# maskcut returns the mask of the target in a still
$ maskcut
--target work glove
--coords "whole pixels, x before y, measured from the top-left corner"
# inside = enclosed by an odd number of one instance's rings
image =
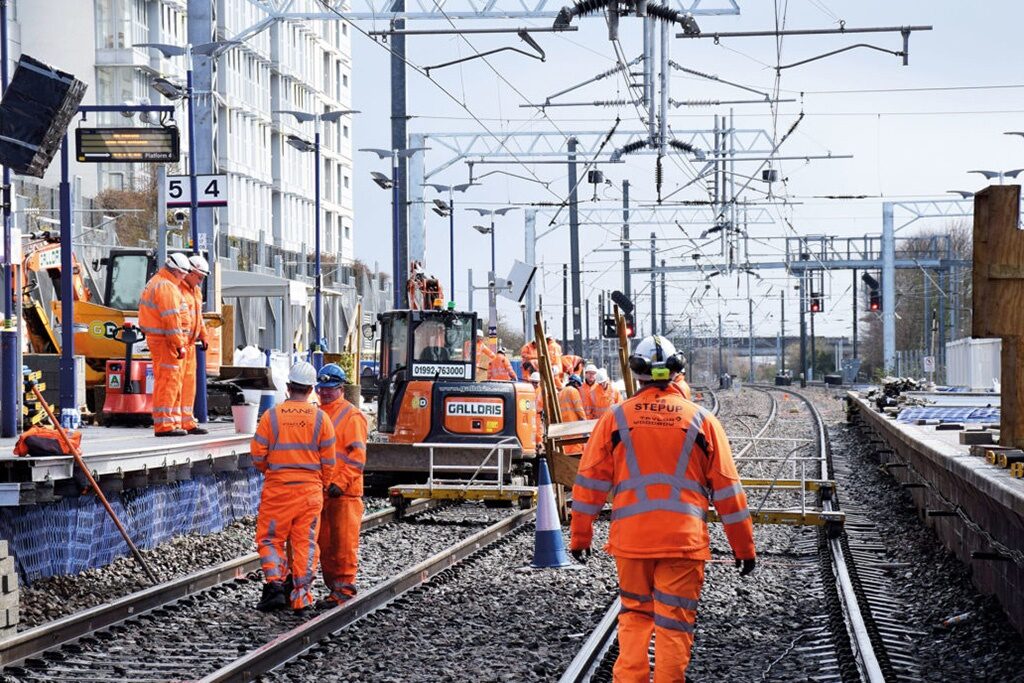
[[[592,553],[590,547],[583,547],[585,548],[574,549],[570,551],[574,559],[578,562],[582,564],[586,564],[588,560]]]
[[[340,498],[343,494],[342,490],[336,483],[331,483],[327,490],[327,496],[330,498]]]
[[[754,571],[756,563],[756,559],[745,559],[741,560],[737,558],[735,561],[735,565],[740,571],[740,576],[746,576]]]
[[[196,343],[197,348],[203,350],[204,352],[208,350],[209,346],[208,342],[202,339],[198,339]]]
[[[187,354],[185,348],[177,348],[175,353],[177,359],[183,359],[185,358]]]

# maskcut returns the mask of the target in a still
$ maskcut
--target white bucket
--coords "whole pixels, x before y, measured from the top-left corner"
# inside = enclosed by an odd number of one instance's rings
[[[250,434],[255,432],[257,424],[258,405],[250,403],[246,403],[241,405],[234,405],[231,407],[235,426],[235,432],[241,434]]]

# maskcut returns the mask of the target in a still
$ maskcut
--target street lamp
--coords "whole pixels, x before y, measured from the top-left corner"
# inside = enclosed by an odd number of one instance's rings
[[[492,343],[492,347],[497,347],[497,322],[496,299],[496,259],[495,236],[495,215],[503,216],[518,207],[505,207],[497,209],[486,209],[471,207],[466,210],[477,212],[481,217],[490,216],[490,227],[476,225],[472,227],[482,234],[490,234],[491,261],[488,282],[489,311],[488,316],[488,336]]]
[[[961,196],[961,198],[966,199],[970,198],[974,196],[974,192],[969,191],[957,190],[947,190],[946,193],[957,194]]]
[[[1004,177],[1012,178],[1016,178],[1024,169],[1011,169],[1013,170],[1002,171],[980,170],[970,170],[969,173],[977,173],[982,175],[987,179],[999,178],[999,184],[1002,185]]]
[[[286,136],[286,143],[300,152],[314,152],[314,202],[315,206],[314,241],[315,256],[314,307],[314,339],[310,345],[312,363],[318,371],[323,366],[325,346],[322,333],[322,280],[321,257],[321,160],[320,156],[321,126],[323,121],[335,123],[343,116],[360,112],[353,110],[331,110],[320,113],[310,113],[292,110],[275,110],[274,113],[291,115],[299,124],[311,121],[314,123],[314,139],[312,143],[298,136],[290,135]]]
[[[186,61],[186,83],[184,89],[165,78],[158,78],[151,85],[156,91],[172,100],[187,99],[189,162],[190,209],[190,223],[193,254],[199,254],[199,235],[197,215],[198,192],[196,179],[193,75],[195,55],[215,58],[233,46],[241,44],[240,41],[215,41],[208,43],[182,46],[160,43],[137,43],[135,47],[149,47],[158,51],[167,59],[184,56]],[[207,423],[206,364],[206,352],[200,345],[196,350],[196,380],[197,388],[194,409],[196,420],[200,423]],[[216,266],[216,258],[212,258],[213,244],[208,247],[209,255],[208,261],[212,273]],[[210,296],[204,297],[204,310],[210,310]],[[205,279],[209,284],[210,278]]]
[[[434,211],[443,217],[447,215],[449,219],[449,246],[450,268],[450,301],[454,301],[455,283],[454,226],[454,192],[464,192],[470,187],[477,183],[468,183],[453,185],[447,185],[431,183],[424,183],[438,192],[448,192],[448,203],[441,200],[434,199],[435,206]]]
[[[401,302],[405,295],[403,291],[407,276],[408,263],[402,263],[408,252],[408,244],[402,245],[399,233],[400,198],[401,184],[399,174],[399,160],[429,149],[425,147],[416,147],[401,150],[393,149],[367,148],[360,148],[359,151],[375,153],[382,160],[390,158],[392,162],[392,174],[390,180],[390,189],[392,189],[392,199],[393,273],[393,280],[394,286],[393,299],[395,309],[402,308]],[[374,181],[384,189],[388,189],[388,179],[380,173],[373,173]]]

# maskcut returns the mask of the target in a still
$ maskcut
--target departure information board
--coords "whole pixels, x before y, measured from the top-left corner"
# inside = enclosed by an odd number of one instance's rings
[[[124,127],[76,128],[76,152],[78,161],[99,163],[108,162],[128,163],[133,162],[178,162],[180,153],[179,128],[172,126],[165,127]]]

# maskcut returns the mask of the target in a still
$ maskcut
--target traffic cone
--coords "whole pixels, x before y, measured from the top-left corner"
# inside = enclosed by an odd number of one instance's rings
[[[538,475],[536,525],[534,554],[531,566],[535,568],[555,568],[567,566],[571,564],[566,551],[556,506],[554,490],[545,457],[540,457],[538,467]]]

